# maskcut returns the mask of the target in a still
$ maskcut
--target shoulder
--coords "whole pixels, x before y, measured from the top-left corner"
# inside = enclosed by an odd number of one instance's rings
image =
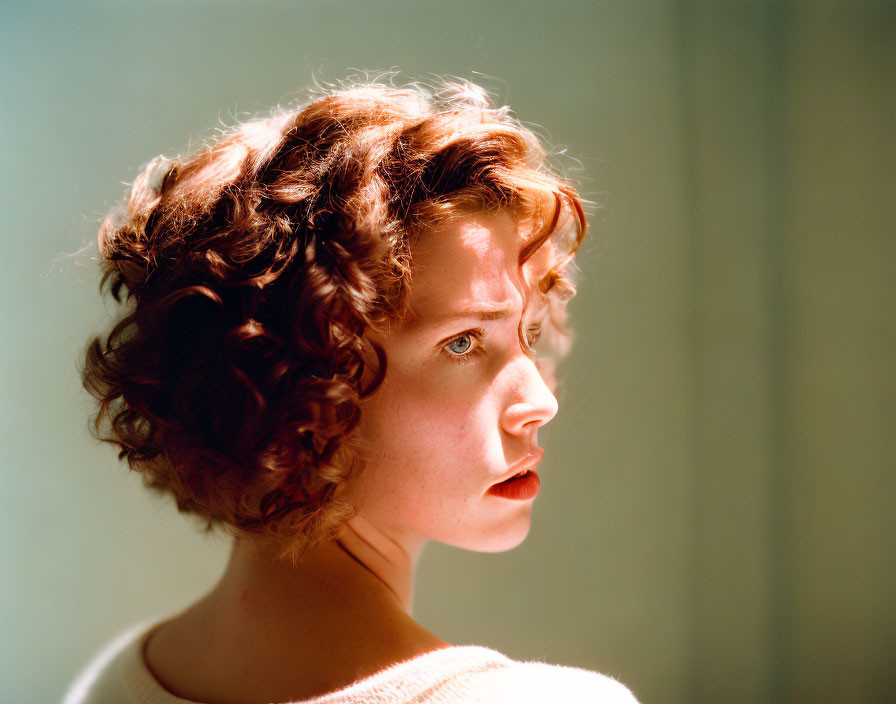
[[[466,673],[444,683],[438,695],[450,695],[444,701],[459,701],[480,702],[484,704],[535,704],[639,704],[628,688],[617,680],[594,671],[576,667],[552,664],[539,661],[517,661],[509,659],[500,666],[490,667]],[[432,702],[442,702],[443,698],[435,697]]]
[[[121,632],[102,646],[100,650],[93,655],[69,686],[61,704],[104,704],[128,700],[127,678],[129,663],[138,656],[140,644],[148,631],[155,625],[156,620],[146,620],[134,624]]]
[[[527,691],[543,694],[546,698],[538,701],[577,702],[596,704],[639,704],[631,692],[624,684],[609,676],[583,668],[553,664],[537,661],[517,662],[515,675],[521,683],[525,684]],[[551,693],[554,698],[549,697]]]

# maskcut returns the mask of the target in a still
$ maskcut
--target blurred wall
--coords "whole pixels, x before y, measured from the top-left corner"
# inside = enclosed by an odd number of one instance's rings
[[[355,69],[402,69],[406,77],[451,73],[480,81],[544,134],[584,196],[603,204],[579,257],[580,293],[570,306],[578,339],[565,367],[560,412],[542,435],[547,452],[529,540],[509,554],[475,554],[436,544],[427,549],[419,576],[415,617],[449,642],[487,644],[512,656],[576,665],[616,675],[644,702],[896,702],[894,458],[896,454],[896,290],[896,8],[889,2],[661,2],[319,2],[3,3],[0,7],[0,197],[4,209],[0,285],[0,472],[0,559],[0,700],[53,702],[98,646],[136,619],[181,609],[214,583],[226,557],[227,540],[201,537],[192,523],[147,491],[86,431],[90,403],[74,368],[89,335],[108,326],[93,259],[95,227],[143,163],[291,97],[317,77],[335,81]]]

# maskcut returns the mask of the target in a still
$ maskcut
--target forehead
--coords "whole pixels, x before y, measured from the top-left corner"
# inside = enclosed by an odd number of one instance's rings
[[[402,328],[418,328],[450,312],[466,309],[489,307],[505,307],[517,312],[521,311],[524,291],[529,291],[529,305],[539,302],[543,296],[535,286],[551,266],[551,245],[548,241],[534,253],[521,268],[518,263],[520,251],[530,233],[525,223],[504,212],[463,216],[425,233],[413,248],[413,271],[408,314],[402,323]]]

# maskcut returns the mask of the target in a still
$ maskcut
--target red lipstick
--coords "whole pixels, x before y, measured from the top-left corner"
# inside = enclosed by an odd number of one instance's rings
[[[524,472],[499,483],[493,485],[489,488],[488,493],[504,498],[514,500],[527,500],[535,498],[539,491],[540,487],[540,478],[536,471],[530,469]]]

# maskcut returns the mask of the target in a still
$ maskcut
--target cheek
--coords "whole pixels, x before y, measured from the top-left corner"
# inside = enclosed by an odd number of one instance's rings
[[[384,380],[382,387],[361,406],[361,432],[370,441],[372,454],[380,463],[399,464],[403,472],[411,472],[439,458],[484,451],[486,443],[483,435],[489,426],[487,403],[474,384],[466,384],[454,369],[434,370],[426,368],[411,374],[396,370]]]
[[[475,408],[469,394],[453,392],[437,380],[397,376],[385,383],[376,396],[363,405],[361,425],[364,433],[388,454],[393,454],[397,448],[405,448],[405,455],[409,449],[440,445],[450,447],[466,435],[474,424]]]

